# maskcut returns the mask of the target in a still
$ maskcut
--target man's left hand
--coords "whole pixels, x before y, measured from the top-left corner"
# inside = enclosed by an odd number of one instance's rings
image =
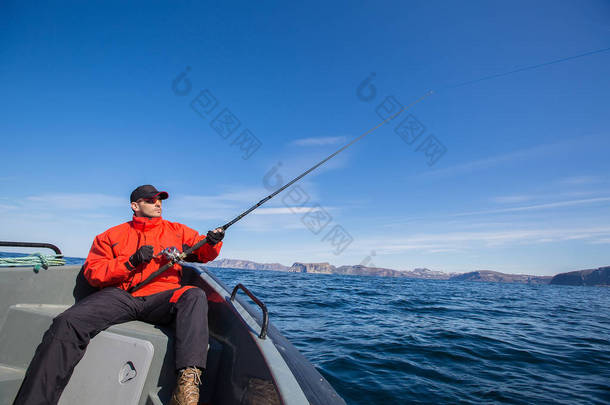
[[[225,232],[222,228],[216,228],[216,229],[212,231],[212,230],[208,231],[207,236],[206,234],[206,239],[211,246],[214,246],[224,238]]]

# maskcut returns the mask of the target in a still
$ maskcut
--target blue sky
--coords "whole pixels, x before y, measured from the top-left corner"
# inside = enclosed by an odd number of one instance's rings
[[[235,2],[216,4],[193,2],[61,2],[41,5],[10,1],[1,4],[0,77],[4,98],[0,127],[4,154],[0,162],[0,240],[51,241],[72,256],[85,256],[95,235],[130,218],[128,195],[137,185],[151,183],[171,194],[164,206],[164,217],[204,232],[226,222],[293,177],[382,121],[396,104],[407,105],[434,89],[433,94],[362,140],[228,230],[222,257],[291,264],[295,261],[370,265],[400,269],[423,267],[450,272],[489,269],[511,273],[549,274],[609,264],[610,230],[610,110],[610,5],[607,1],[387,2],[308,2],[304,4]],[[233,124],[216,131],[228,112]]]

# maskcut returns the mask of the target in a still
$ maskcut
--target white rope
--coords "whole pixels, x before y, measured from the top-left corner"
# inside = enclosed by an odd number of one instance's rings
[[[36,271],[42,268],[47,269],[51,266],[60,266],[65,265],[65,261],[62,255],[43,255],[39,253],[34,253],[28,256],[18,257],[0,257],[0,267],[33,266]]]

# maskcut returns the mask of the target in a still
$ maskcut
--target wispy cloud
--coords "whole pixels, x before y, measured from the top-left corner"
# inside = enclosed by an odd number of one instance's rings
[[[610,197],[600,197],[598,198],[593,198],[573,200],[563,201],[532,205],[497,209],[476,211],[459,213],[452,214],[451,216],[467,216],[474,215],[491,214],[513,212],[527,211],[549,209],[591,204],[606,202],[610,202]]]
[[[164,213],[183,220],[199,220],[203,221],[216,220],[224,220],[234,216],[257,202],[269,193],[261,187],[259,188],[253,188],[233,189],[222,193],[209,195],[178,195],[170,201],[168,199],[167,209]]]
[[[313,207],[279,207],[277,208],[260,208],[255,211],[254,210],[254,214],[259,215],[273,215],[294,214],[303,214],[309,212]],[[327,211],[330,210],[328,207],[324,207]]]
[[[269,194],[269,190],[261,188],[251,188],[240,191],[230,192],[207,196],[193,195],[177,196],[166,209],[166,213],[183,221],[189,221],[193,220],[200,221],[223,221],[231,219],[252,206]],[[288,206],[283,203],[282,195],[278,195],[275,199],[258,208],[249,215],[247,220],[243,222],[252,230],[267,230],[271,227],[286,229],[291,229],[302,226],[300,218],[311,209],[316,200],[311,197],[307,206],[297,207]],[[264,221],[256,217],[261,216],[286,216],[291,213],[296,217],[283,220]],[[333,211],[338,207],[323,206],[326,211]]]
[[[529,194],[521,194],[509,195],[495,196],[488,199],[492,202],[502,204],[511,204],[520,203],[528,201],[535,201],[533,200],[544,201],[555,200],[560,197],[563,198],[573,198],[571,199],[586,197],[590,197],[601,194],[599,189],[585,190],[579,190],[575,191],[567,190],[565,187],[560,189],[555,188],[545,193]]]
[[[347,138],[344,136],[337,136],[335,137],[317,137],[305,138],[297,139],[291,143],[298,146],[317,146],[330,145],[341,144],[345,143]]]
[[[197,209],[214,209],[249,203],[254,203],[265,196],[263,188],[255,190],[245,190],[242,192],[234,192],[211,195],[178,195],[170,201],[168,200],[176,210],[175,207],[182,208],[191,207]]]
[[[6,199],[7,203],[0,205],[0,227],[3,239],[12,240],[29,240],[50,242],[59,246],[66,255],[85,256],[95,235],[114,225],[129,219],[131,214],[129,207],[129,198],[97,193],[57,193],[41,194],[22,198],[12,198]]]
[[[566,149],[566,147],[574,141],[567,140],[548,144],[543,144],[532,147],[514,151],[509,153],[496,155],[447,167],[420,173],[416,176],[436,177],[454,176],[481,170],[507,163],[519,160],[530,159],[536,158],[543,155],[556,154]]]
[[[610,240],[610,227],[576,227],[548,228],[528,228],[512,230],[500,230],[484,231],[424,233],[406,237],[385,236],[379,237],[370,236],[366,242],[367,247],[376,246],[376,250],[380,253],[389,253],[393,254],[415,250],[430,253],[458,250],[474,250],[486,247],[494,247],[510,245],[520,245],[536,243],[545,243],[580,240],[590,243],[605,243]]]
[[[578,185],[586,185],[595,184],[603,182],[603,178],[599,176],[570,176],[572,177],[567,177],[560,180],[560,184],[577,186]]]
[[[534,196],[528,195],[510,195],[506,196],[502,196],[492,197],[491,200],[492,202],[504,204],[517,203],[519,203],[531,200],[535,197]]]
[[[43,207],[48,210],[54,209],[59,210],[85,210],[90,211],[103,208],[124,206],[127,207],[130,201],[126,198],[122,198],[110,195],[95,193],[54,193],[52,194],[44,194],[25,198],[24,204],[30,206],[34,205],[39,207]]]

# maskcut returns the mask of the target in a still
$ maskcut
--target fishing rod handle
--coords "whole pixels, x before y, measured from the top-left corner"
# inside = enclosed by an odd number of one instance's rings
[[[195,244],[191,247],[185,250],[178,256],[178,260],[168,262],[162,266],[157,270],[149,275],[146,279],[128,289],[128,292],[132,293],[151,283],[152,281],[174,265],[179,261],[183,259],[187,256],[201,247],[209,241],[205,238]]]

